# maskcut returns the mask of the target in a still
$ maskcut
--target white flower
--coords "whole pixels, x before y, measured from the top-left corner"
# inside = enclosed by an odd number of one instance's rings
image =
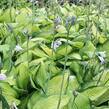
[[[60,25],[58,25],[57,24],[56,29],[59,29],[60,27]]]
[[[106,64],[106,61],[103,57],[99,56],[98,57],[101,62],[101,64]]]
[[[15,14],[16,13],[17,16],[20,12],[19,11],[19,10],[16,10]]]
[[[31,3],[35,1],[33,0],[28,0],[28,2],[32,2]]]
[[[35,1],[35,4],[38,4],[39,1]]]
[[[73,76],[70,76],[69,79],[72,80],[76,77]]]
[[[17,109],[18,109],[15,103],[13,103],[14,108]]]
[[[15,103],[13,102],[11,106],[12,109],[18,109]]]
[[[5,74],[0,74],[0,80],[6,80],[7,78]]]
[[[98,57],[101,63],[102,64],[106,64],[106,60],[104,59],[106,56],[106,51],[101,51],[103,52],[97,52],[96,54]]]
[[[54,48],[56,51],[56,47],[57,48],[63,43],[60,41],[54,41],[53,43],[52,41],[51,48]]]
[[[59,38],[61,39],[57,39],[56,41],[52,42],[51,47],[52,49],[53,47],[55,51],[61,44],[62,46],[62,42],[66,42],[67,40],[63,38]]]
[[[67,39],[61,38],[58,40],[65,42],[67,42]]]
[[[102,57],[106,57],[106,51],[102,51],[104,52],[97,52],[97,55],[100,55]]]
[[[14,49],[14,50],[18,52],[19,51],[23,50],[23,49],[18,43]]]
[[[28,1],[33,2],[35,0],[30,0]]]

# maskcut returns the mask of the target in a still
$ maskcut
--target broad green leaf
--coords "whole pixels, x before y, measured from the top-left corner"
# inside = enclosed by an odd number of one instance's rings
[[[49,39],[49,40],[54,38],[53,37],[52,34],[54,33],[51,31],[41,31],[43,32],[38,32],[36,35],[37,37]]]
[[[79,83],[83,83],[82,77],[83,75],[82,67],[81,66],[78,62],[75,61],[74,60],[70,66],[71,71],[73,71],[76,75],[77,79]]]
[[[8,95],[12,97],[18,97],[18,95],[16,91],[6,82],[0,82],[0,87],[2,91],[3,96],[4,95]]]
[[[109,106],[101,106],[100,107],[96,107],[93,109],[109,109]]]
[[[6,51],[4,52],[9,51],[10,47],[8,44],[3,44],[5,45],[0,45],[0,52],[3,52]]]
[[[27,48],[27,44],[28,42],[28,49],[31,49],[36,46],[37,43],[35,43],[31,41],[27,42],[27,41],[25,41],[22,46],[23,48]]]
[[[73,49],[72,46],[69,45],[65,47],[65,45],[61,45],[56,51],[56,57],[58,58],[62,58],[60,57],[67,56],[65,55],[71,53]]]
[[[70,78],[69,79],[68,92],[70,92],[72,95],[72,91],[73,91],[79,87],[79,84],[77,80],[76,76],[72,75],[68,77]]]
[[[63,65],[70,66],[72,64],[72,60],[68,60],[65,65],[65,59],[63,59],[58,62]]]
[[[48,58],[44,57],[43,58],[39,58],[32,61],[31,61],[29,65],[31,66],[36,65],[37,65],[43,61],[44,61]]]
[[[92,42],[91,41],[87,41],[84,47],[80,49],[80,52],[81,56],[85,56],[83,55],[88,56],[88,58],[92,58],[94,54],[96,49]]]
[[[92,28],[92,32],[95,37],[100,37],[100,34],[96,26],[93,24]]]
[[[71,53],[68,58],[71,59],[81,60],[81,57],[79,53]]]
[[[78,95],[75,99],[74,104],[71,105],[73,105],[72,108],[73,109],[90,109],[91,107],[90,106],[90,102],[88,97],[83,94],[78,94]]]
[[[22,63],[17,67],[18,71],[17,78],[16,76],[16,81],[18,85],[19,88],[24,89],[26,90],[29,86],[28,87],[29,83],[29,75],[28,64],[29,63],[25,62],[23,63]]]
[[[92,79],[96,81],[100,78],[99,86],[100,85],[108,86],[109,84],[109,70],[107,69],[108,70],[104,70],[102,74],[102,72],[95,76],[95,77]],[[101,79],[100,77],[101,75]]]
[[[106,51],[106,57],[108,61],[109,59],[109,46],[108,48],[109,44],[109,41],[107,41],[97,49],[99,49],[99,51]]]
[[[49,56],[53,56],[54,58],[55,54],[53,50],[52,52],[52,49],[48,48],[46,45],[42,44],[41,47],[45,53]]]
[[[63,15],[68,15],[68,12],[66,8],[60,7],[61,11]]]
[[[95,105],[99,105],[109,100],[109,88],[104,86],[105,87],[98,87],[90,88],[84,91],[83,93],[89,97],[93,102],[94,100]]]
[[[0,22],[4,23],[4,22],[8,23],[15,22],[15,9],[12,7],[7,9],[6,8],[5,12],[2,13],[2,16],[0,16]]]
[[[0,107],[4,109],[9,109],[10,108],[9,105],[6,100],[5,97],[0,94],[0,99],[1,103],[0,101]]]
[[[58,29],[56,31],[59,33],[67,33],[66,28],[62,25],[60,25]]]
[[[2,89],[2,94],[5,98],[9,105],[13,104],[11,103],[13,102],[17,104],[15,105],[19,105],[20,104],[20,100],[17,99],[19,95],[17,93],[8,83],[2,83],[1,81],[0,85],[1,91]]]
[[[34,81],[39,85],[41,85],[39,86],[43,88],[43,90],[45,90],[46,84],[46,82],[48,78],[48,73],[46,68],[46,64],[42,61],[40,64],[40,66],[36,74],[35,80]]]
[[[75,97],[71,95],[70,94],[71,98],[68,105],[67,104],[66,108],[63,109],[91,109],[89,98],[83,94],[79,93],[77,93],[79,94]]]
[[[44,98],[44,95],[40,92],[36,92],[38,91],[34,92],[33,93],[28,102],[28,106],[27,104],[28,109],[33,109],[33,107],[37,102],[43,98]]]
[[[83,42],[72,42],[72,46],[73,46],[80,49],[81,48],[85,45],[84,44]]]
[[[22,100],[21,98],[21,102],[19,106],[19,109],[26,109],[27,107],[28,102],[30,98],[30,95],[28,95],[28,96],[23,98]],[[31,107],[31,109],[32,109],[32,108]]]
[[[70,31],[71,33],[75,32],[79,30],[79,24],[75,24],[75,25],[71,27]]]
[[[48,81],[47,90],[47,95],[55,94],[59,94],[60,93],[60,89],[62,84],[63,75],[59,75],[52,78],[52,79]],[[64,78],[63,89],[62,93],[65,93],[67,87],[68,81],[68,79],[69,73],[65,73],[69,71],[65,71]]]
[[[41,49],[37,48],[33,50],[32,49],[32,53],[36,56],[41,58],[44,57],[48,57]]]
[[[45,109],[45,107],[46,105],[46,109],[56,109],[58,104],[59,96],[60,95],[51,95],[53,96],[49,96],[38,100],[38,103],[37,101],[33,108],[34,109]],[[69,103],[70,97],[66,95],[62,95],[62,97],[60,105],[60,109],[63,109],[64,107],[65,106]]]
[[[27,56],[27,52],[25,52],[19,56],[18,57],[15,63],[15,65],[17,65],[23,62],[26,62],[28,60],[29,62],[32,58],[32,51],[28,51],[28,55]]]
[[[29,25],[30,19],[31,21],[30,16],[32,12],[29,8],[23,8],[19,11],[22,12],[16,17],[16,21],[17,23],[25,25],[26,24],[27,25],[28,23]],[[24,23],[24,21],[25,21],[25,22]]]

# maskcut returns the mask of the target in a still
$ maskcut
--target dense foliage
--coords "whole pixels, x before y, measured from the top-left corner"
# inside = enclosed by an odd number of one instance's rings
[[[75,4],[70,5],[66,1],[62,6],[57,2],[52,0],[48,0],[48,2],[40,4],[37,2],[32,0],[28,2],[24,0],[16,1],[9,1],[3,0],[2,3],[0,0],[0,64],[0,97],[1,103],[3,109],[68,109],[109,109],[109,17],[108,0],[100,0],[83,2],[78,2],[75,6]]]

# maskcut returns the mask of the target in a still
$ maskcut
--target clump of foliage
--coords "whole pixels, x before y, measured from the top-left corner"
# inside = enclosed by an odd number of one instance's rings
[[[94,1],[88,1],[88,4],[85,3],[73,4],[70,6],[68,2],[65,2],[62,6],[56,1],[49,0],[46,4],[40,6],[37,1],[30,1],[28,2],[23,0],[16,3],[11,1],[11,6],[0,10],[0,90],[0,99],[2,103],[2,107],[7,109],[11,108],[12,109],[49,109],[108,109],[109,107],[109,47],[109,17],[109,10],[104,2],[100,0]],[[5,7],[5,4],[0,5]]]

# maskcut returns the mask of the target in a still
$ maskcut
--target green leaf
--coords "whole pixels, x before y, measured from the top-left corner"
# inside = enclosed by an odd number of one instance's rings
[[[33,107],[40,99],[44,98],[44,96],[41,92],[35,91],[37,92],[33,92],[33,93],[29,100],[27,105],[28,109],[33,109]]]
[[[4,52],[9,51],[9,45],[7,44],[3,44],[5,45],[0,45],[0,52],[3,52],[6,51]]]
[[[59,94],[60,92],[60,88],[62,84],[63,75],[59,75],[52,78],[52,79],[48,81],[47,91],[47,95],[55,94]],[[68,78],[69,72],[67,71],[65,71],[64,80],[63,86],[63,90],[62,93],[65,93],[67,86],[68,82]]]
[[[40,65],[39,69],[36,74],[35,81],[38,85],[41,85],[39,86],[43,88],[43,90],[45,90],[46,84],[46,82],[48,78],[48,73],[46,68],[46,64],[42,61]]]
[[[94,100],[94,102],[96,106],[101,104],[109,100],[109,88],[104,86],[105,87],[101,87],[97,86],[99,87],[90,88],[83,92],[83,93],[89,97],[93,102]]]
[[[89,57],[87,58],[92,58],[94,54],[96,49],[92,42],[91,41],[87,41],[84,47],[80,49],[80,53],[82,57],[85,56]]]
[[[71,59],[81,60],[81,57],[79,53],[71,53],[68,58]]]
[[[28,72],[29,74],[28,69],[28,64],[29,63],[26,62],[22,63],[17,67],[18,71],[18,75],[16,77],[16,81],[19,87],[19,88],[24,89],[26,90],[29,86],[28,87],[29,83],[29,76]]]
[[[45,109],[45,105],[46,107],[46,109],[56,109],[58,104],[59,96],[60,95],[51,95],[53,96],[46,97],[38,100],[38,103],[37,101],[33,108],[34,109]],[[63,109],[65,105],[66,106],[68,104],[70,97],[66,95],[62,95],[62,97],[60,105],[60,109]]]
[[[26,62],[28,60],[29,62],[32,58],[32,51],[28,51],[28,55],[27,56],[27,52],[25,52],[19,56],[19,59],[18,57],[15,63],[15,65],[17,65],[23,62]]]
[[[1,105],[2,109],[10,109],[10,108],[5,98],[5,97],[0,94],[0,98],[2,102],[2,107]]]
[[[44,57],[48,57],[41,49],[37,48],[35,50],[34,48],[34,52],[32,49],[32,53],[36,56],[41,58]]]
[[[99,46],[98,50],[101,51],[106,51],[106,58],[109,62],[109,46],[108,48],[109,44],[109,41],[108,41],[103,44],[104,45]]]
[[[62,58],[63,56],[66,56],[66,52],[68,54],[72,52],[73,49],[72,46],[69,45],[66,48],[65,45],[62,45],[56,50],[56,58]],[[67,48],[67,49],[66,49]]]
[[[48,48],[46,45],[42,44],[40,45],[42,46],[40,46],[47,55],[51,57],[51,56],[54,57],[55,55],[55,53],[51,50],[53,49]]]
[[[5,82],[4,84],[4,82],[0,82],[0,86],[2,90],[2,96],[6,98],[4,99],[3,97],[3,100],[7,99],[5,100],[7,101],[9,105],[11,105],[13,101],[16,105],[19,105],[20,104],[20,100],[17,99],[19,95],[18,94],[9,84]]]
[[[83,75],[82,67],[81,66],[78,62],[75,61],[74,60],[70,66],[71,71],[73,71],[76,75],[77,79],[79,83],[83,83],[82,77]]]
[[[30,66],[34,66],[35,64],[35,66],[40,64],[41,62],[46,60],[48,58],[44,57],[43,58],[39,58],[34,60],[30,62]]]
[[[69,75],[69,83],[68,88],[68,92],[72,94],[72,90],[73,91],[79,87],[79,84],[77,79],[76,76],[71,75],[70,77]]]
[[[6,9],[5,12],[4,11],[2,16],[0,16],[0,22],[5,23],[3,22],[10,23],[15,22],[15,10],[12,6],[11,8]]]
[[[81,48],[85,45],[84,44],[83,42],[75,42],[77,41],[71,43],[72,45],[73,46],[80,49]]]
[[[93,109],[109,109],[109,106],[101,106],[100,107],[96,107]]]
[[[75,97],[71,95],[71,98],[69,103],[66,107],[65,109],[91,109],[90,104],[89,98],[83,94],[76,92],[79,94]]]

